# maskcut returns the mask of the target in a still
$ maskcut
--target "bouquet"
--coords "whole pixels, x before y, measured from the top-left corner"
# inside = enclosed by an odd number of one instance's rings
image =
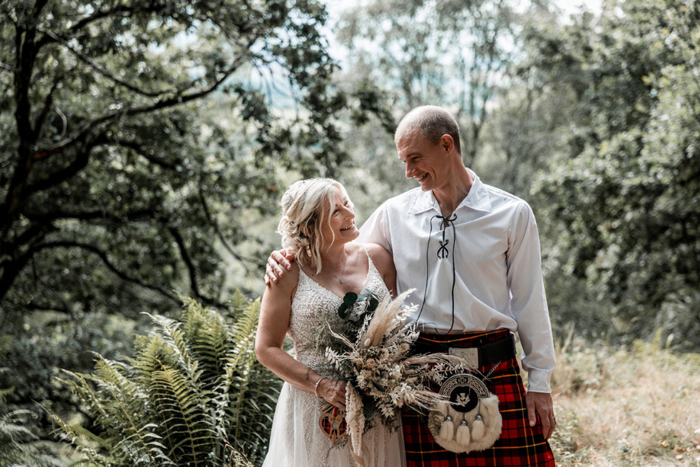
[[[413,289],[402,294],[393,301],[388,296],[380,304],[375,293],[366,289],[360,295],[348,293],[338,311],[339,316],[346,324],[340,332],[330,331],[333,341],[325,350],[325,355],[346,383],[346,419],[353,457],[359,465],[363,466],[362,453],[362,434],[378,420],[391,429],[397,425],[401,408],[406,407],[425,412],[435,403],[446,398],[428,388],[431,382],[442,383],[448,373],[466,369],[465,362],[461,358],[444,354],[410,355],[411,346],[419,336],[415,323],[407,324],[406,319],[416,311],[416,306],[404,307],[403,302]]]

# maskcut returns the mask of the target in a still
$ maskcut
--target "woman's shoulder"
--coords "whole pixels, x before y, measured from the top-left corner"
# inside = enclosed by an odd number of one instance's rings
[[[296,289],[300,278],[300,268],[296,260],[291,260],[291,270],[284,270],[284,275],[281,276],[276,283],[271,282],[267,287],[272,293],[282,293]]]

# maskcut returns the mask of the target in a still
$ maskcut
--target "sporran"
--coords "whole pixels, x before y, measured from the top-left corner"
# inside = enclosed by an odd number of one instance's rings
[[[448,400],[436,403],[429,415],[428,426],[436,442],[445,449],[457,453],[464,453],[484,450],[492,446],[500,436],[502,428],[502,418],[500,413],[498,396],[491,394],[483,381],[474,375],[467,373],[460,373],[452,376],[443,382],[439,391],[441,395],[445,396]]]

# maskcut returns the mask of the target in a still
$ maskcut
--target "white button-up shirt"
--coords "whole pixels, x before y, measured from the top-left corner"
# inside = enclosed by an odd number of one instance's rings
[[[555,365],[554,348],[542,275],[538,231],[532,210],[526,202],[506,192],[484,184],[470,171],[475,181],[468,194],[455,210],[454,231],[451,225],[444,226],[446,243],[441,252],[445,258],[437,257],[443,240],[443,220],[433,217],[442,214],[433,193],[416,188],[384,202],[361,227],[359,241],[380,244],[392,254],[397,272],[397,293],[416,288],[406,302],[420,305],[425,301],[419,321],[425,331],[447,332],[453,323],[452,308],[453,264],[455,275],[453,332],[485,331],[506,328],[519,334],[523,350],[522,364],[528,375],[528,391],[550,393],[550,377]]]

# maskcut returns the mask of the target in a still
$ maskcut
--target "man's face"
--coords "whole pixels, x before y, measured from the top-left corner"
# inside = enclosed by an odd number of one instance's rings
[[[423,191],[427,191],[441,188],[449,182],[447,158],[447,150],[441,142],[436,145],[423,137],[419,129],[405,135],[397,144],[398,156],[405,165],[406,170],[405,174],[407,178],[413,178],[418,181]]]

